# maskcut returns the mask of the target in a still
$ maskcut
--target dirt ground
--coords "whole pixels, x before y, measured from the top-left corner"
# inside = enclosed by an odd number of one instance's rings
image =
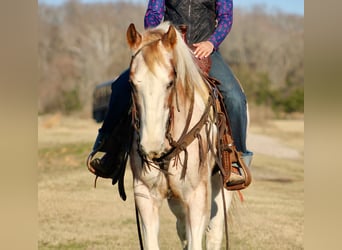
[[[116,193],[117,187],[113,187],[108,180],[99,179],[96,190],[93,188],[94,176],[88,172],[85,166],[85,159],[91,148],[98,129],[100,125],[89,119],[77,119],[56,114],[38,118],[38,156],[38,212],[39,226],[38,245],[39,249],[115,249],[124,250],[139,249],[134,212],[134,204],[131,183],[132,177],[129,170],[126,175],[126,185],[127,199],[124,203]],[[280,120],[264,122],[260,125],[252,124],[250,128],[247,141],[249,149],[255,153],[252,165],[252,172],[253,180],[251,186],[242,192],[246,201],[236,203],[233,214],[234,219],[230,224],[230,242],[232,250],[260,249],[264,250],[285,249],[303,249],[304,213],[304,120]],[[175,227],[175,219],[164,202],[161,212],[160,244],[162,249],[180,249]]]

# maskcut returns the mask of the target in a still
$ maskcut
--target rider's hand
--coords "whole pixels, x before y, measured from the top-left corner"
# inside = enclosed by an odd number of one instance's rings
[[[214,45],[209,41],[203,41],[205,42],[201,42],[193,44],[193,45],[196,49],[194,50],[194,54],[197,58],[201,59],[205,57],[208,57],[212,52],[214,48]]]

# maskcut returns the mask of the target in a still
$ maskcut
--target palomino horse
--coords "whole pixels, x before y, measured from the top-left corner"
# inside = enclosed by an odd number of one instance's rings
[[[224,228],[224,204],[222,200],[222,186],[219,174],[212,175],[215,159],[217,131],[208,84],[193,59],[193,55],[183,40],[180,33],[170,23],[163,23],[157,27],[144,31],[141,35],[132,23],[127,30],[127,38],[128,44],[132,51],[132,58],[130,68],[130,79],[133,91],[133,108],[135,132],[130,158],[134,181],[134,190],[135,200],[142,222],[144,247],[148,249],[159,249],[158,239],[159,227],[159,211],[163,200],[166,199],[171,210],[177,219],[176,227],[183,249],[202,249],[202,238],[206,233],[206,249],[220,249]],[[227,208],[231,202],[232,192],[224,190]]]

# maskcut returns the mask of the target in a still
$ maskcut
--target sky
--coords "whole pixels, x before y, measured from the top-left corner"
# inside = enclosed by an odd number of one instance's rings
[[[295,14],[304,15],[304,0],[234,0],[234,6],[246,9],[248,9],[252,6],[257,5],[262,5],[266,6],[267,10],[271,12],[276,11],[281,11],[287,13]],[[45,3],[49,4],[58,5],[63,3],[67,0],[38,0],[38,3]],[[105,2],[115,2],[118,0],[79,0],[84,3]],[[139,3],[147,5],[148,0],[125,0],[127,1],[121,0],[125,2]]]

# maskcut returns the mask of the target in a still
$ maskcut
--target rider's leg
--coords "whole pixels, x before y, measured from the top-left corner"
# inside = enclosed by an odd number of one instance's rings
[[[253,153],[247,150],[246,144],[247,122],[247,102],[246,97],[238,81],[229,67],[224,61],[219,51],[214,51],[211,56],[212,60],[212,66],[209,75],[219,80],[221,84],[218,87],[224,98],[224,103],[228,113],[230,125],[232,130],[232,134],[236,148],[238,151],[242,152],[244,161],[248,167],[250,164]]]
[[[94,144],[93,150],[101,149],[102,144],[103,145],[105,140],[109,137],[115,126],[119,121],[122,116],[127,112],[130,106],[131,98],[131,87],[129,83],[129,69],[127,69],[113,82],[111,87],[112,91],[108,108],[106,115],[104,120]]]
[[[131,87],[129,83],[129,71],[127,68],[112,84],[112,91],[108,108],[104,121],[99,131],[93,147],[93,152],[104,151],[103,146],[108,139],[111,135],[114,128],[119,122],[122,117],[127,114],[130,107],[131,99]],[[108,152],[100,159],[96,158],[91,161],[90,164],[93,169],[95,170],[90,172],[95,172],[95,174],[104,178],[112,178],[113,180],[117,178],[119,173],[119,167],[122,162],[124,158],[122,150],[114,155]],[[126,149],[120,148],[124,150]]]

